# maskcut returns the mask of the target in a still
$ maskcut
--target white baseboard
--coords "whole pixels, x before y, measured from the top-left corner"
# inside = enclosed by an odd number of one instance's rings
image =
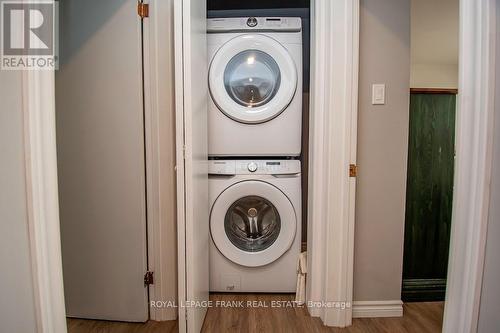
[[[403,302],[400,300],[387,300],[382,301],[353,301],[352,318],[364,318],[387,317],[403,317]]]

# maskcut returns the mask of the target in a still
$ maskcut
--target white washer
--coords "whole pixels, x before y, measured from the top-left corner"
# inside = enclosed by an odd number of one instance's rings
[[[229,292],[294,292],[296,288],[296,264],[301,244],[301,189],[300,160],[209,160],[209,193],[211,206],[210,219],[211,242],[210,249],[210,291]]]
[[[208,81],[210,92],[208,118],[209,137],[208,152],[210,156],[299,156],[301,151],[302,98],[302,45],[301,18],[252,17],[248,18],[231,18],[207,19],[209,75]]]

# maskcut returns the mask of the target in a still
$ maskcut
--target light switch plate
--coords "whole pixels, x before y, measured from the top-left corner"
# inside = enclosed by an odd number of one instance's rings
[[[372,87],[372,105],[384,105],[385,103],[385,84],[373,84]]]

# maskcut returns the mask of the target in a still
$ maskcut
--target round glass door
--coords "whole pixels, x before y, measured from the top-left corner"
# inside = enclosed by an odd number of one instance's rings
[[[273,38],[258,34],[244,34],[230,40],[220,47],[213,57],[209,68],[209,90],[213,101],[220,111],[230,118],[236,121],[249,124],[259,124],[270,120],[280,115],[292,101],[296,91],[298,78],[295,63],[285,47]]]
[[[229,61],[224,73],[224,86],[230,98],[240,105],[247,107],[257,107],[266,104],[274,97],[280,86],[280,82],[281,78],[279,66],[273,58],[266,53],[258,50],[248,50],[239,53]]]
[[[281,227],[281,222],[279,213],[273,204],[264,198],[257,196],[247,196],[237,200],[229,207],[224,220],[224,226],[225,232],[231,243],[243,251],[252,252],[256,252],[264,250],[270,246],[275,242],[279,235]]]
[[[213,242],[222,255],[237,264],[249,267],[254,267],[266,265],[280,258],[292,245],[297,229],[297,220],[294,207],[286,195],[272,184],[262,181],[247,180],[235,183],[224,190],[213,203],[210,215],[210,230]]]

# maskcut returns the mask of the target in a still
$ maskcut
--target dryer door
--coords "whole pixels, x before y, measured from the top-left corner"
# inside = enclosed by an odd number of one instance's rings
[[[271,184],[261,181],[243,181],[233,185],[220,194],[213,205],[210,218],[210,227],[213,240],[217,248],[226,258],[240,265],[252,267],[262,266],[273,262],[283,255],[292,245],[296,232],[297,225],[295,211],[290,201],[283,192]]]
[[[294,97],[297,85],[297,71],[294,61],[286,49],[276,40],[268,36],[257,34],[247,34],[233,38],[221,47],[214,56],[209,69],[209,86],[211,95],[214,102],[223,113],[235,121],[252,124],[265,122],[277,116],[284,111]]]

